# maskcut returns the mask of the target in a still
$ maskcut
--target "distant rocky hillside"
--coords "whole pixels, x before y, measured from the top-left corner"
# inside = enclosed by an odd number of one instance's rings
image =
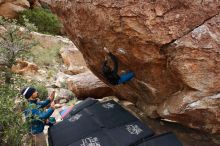
[[[3,16],[9,18],[13,18],[18,15],[17,14],[17,13],[30,7],[30,5],[28,1],[26,0],[0,0],[0,16]]]
[[[45,5],[49,5],[50,4],[50,0],[0,0],[0,16],[3,16],[7,18],[15,18],[19,12],[24,10],[27,9],[36,7],[40,7]]]

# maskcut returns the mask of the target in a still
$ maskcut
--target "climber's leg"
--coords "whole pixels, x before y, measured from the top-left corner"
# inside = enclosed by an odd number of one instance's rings
[[[126,83],[127,82],[133,78],[134,77],[134,73],[130,71],[128,72],[126,72],[120,75],[120,80],[119,78],[118,84]]]

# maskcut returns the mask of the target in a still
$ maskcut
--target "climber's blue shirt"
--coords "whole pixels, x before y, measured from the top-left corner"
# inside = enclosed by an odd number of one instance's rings
[[[54,110],[52,108],[48,108],[46,112],[43,108],[48,105],[51,102],[48,98],[47,100],[38,102],[37,100],[30,100],[28,106],[28,107],[24,112],[26,119],[31,121],[30,133],[31,132],[33,134],[38,134],[42,132],[43,132],[45,124],[45,120],[49,118],[52,114]]]

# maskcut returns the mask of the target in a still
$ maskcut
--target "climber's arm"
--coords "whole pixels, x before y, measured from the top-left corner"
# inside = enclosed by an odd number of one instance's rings
[[[113,70],[114,74],[117,74],[118,70],[118,60],[115,55],[111,54],[113,53],[108,53],[109,57],[110,57],[114,64],[114,66]]]
[[[39,108],[43,108],[47,106],[47,104],[48,106],[50,102],[51,104],[51,100],[49,99],[47,99],[43,101],[39,101],[35,104],[39,105]]]
[[[50,117],[54,111],[54,109],[50,107],[45,113],[45,111],[43,112],[39,111],[38,114],[39,118],[42,119],[46,119]]]

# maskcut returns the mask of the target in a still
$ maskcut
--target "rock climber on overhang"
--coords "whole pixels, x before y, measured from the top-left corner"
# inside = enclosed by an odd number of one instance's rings
[[[120,75],[118,75],[118,61],[117,57],[110,52],[109,51],[108,49],[104,47],[104,49],[107,53],[107,57],[106,55],[105,60],[102,67],[102,71],[104,76],[109,83],[113,85],[123,84],[129,81],[134,77],[134,73],[131,71],[124,72]],[[111,59],[114,65],[113,70],[109,65],[109,60]]]

